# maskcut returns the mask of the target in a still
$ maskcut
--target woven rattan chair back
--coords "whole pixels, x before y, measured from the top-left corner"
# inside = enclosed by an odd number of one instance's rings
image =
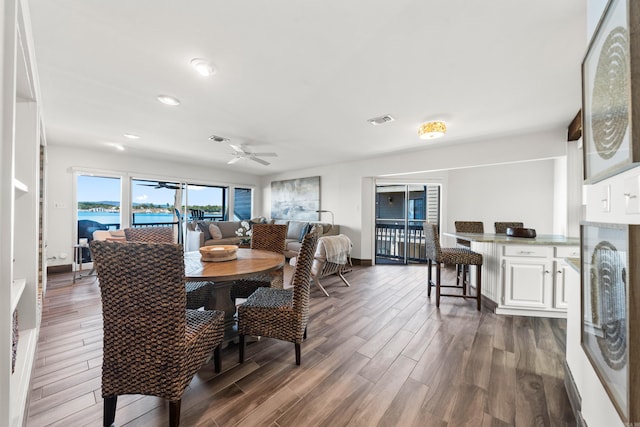
[[[435,224],[427,223],[425,221],[424,226],[425,250],[426,258],[434,261],[435,262],[439,262],[441,255],[441,247],[439,241],[439,237],[437,227]]]
[[[174,232],[172,227],[141,227],[139,228],[125,228],[124,231],[126,239],[129,242],[158,243],[175,243]]]
[[[219,346],[223,338],[223,312],[186,310],[185,271],[182,246],[169,244],[124,243],[101,241],[93,241],[91,247],[96,265],[102,299],[103,333],[102,395],[105,400],[105,423],[110,413],[110,422],[114,421],[117,396],[124,394],[140,394],[157,396],[172,401],[172,422],[179,421],[179,410],[181,397],[196,371],[207,361],[212,351],[216,348],[217,355],[216,370],[219,370]]]
[[[318,239],[317,233],[307,233],[303,239],[302,245],[299,251],[291,284],[293,288],[293,304],[294,310],[301,318],[301,322],[306,326],[308,320],[311,271]]]
[[[479,221],[455,221],[454,223],[456,232],[467,233],[484,233],[484,229],[483,222]],[[457,239],[456,241],[458,245],[470,247],[470,242],[466,240],[461,239]]]
[[[495,225],[495,233],[498,234],[505,234],[507,228],[522,228],[524,224],[522,223],[524,222],[495,222],[494,227]]]
[[[273,252],[283,254],[285,247],[285,243],[287,232],[287,225],[281,224],[254,224],[252,227],[251,248],[256,249],[267,250]]]

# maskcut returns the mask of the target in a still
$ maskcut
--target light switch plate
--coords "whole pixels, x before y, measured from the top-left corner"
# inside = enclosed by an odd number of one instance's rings
[[[625,210],[626,214],[636,214],[640,213],[640,202],[639,198],[640,188],[640,176],[637,176],[626,179],[624,182]]]

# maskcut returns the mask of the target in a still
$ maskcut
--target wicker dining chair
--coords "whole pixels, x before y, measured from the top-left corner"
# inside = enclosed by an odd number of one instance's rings
[[[138,228],[124,228],[125,237],[127,242],[161,243],[176,243],[174,236],[174,232],[172,227],[142,227]]]
[[[431,287],[436,287],[436,307],[440,307],[440,296],[454,297],[471,298],[477,300],[477,310],[481,311],[481,268],[483,261],[482,255],[465,248],[441,248],[439,241],[439,237],[437,228],[435,224],[424,222],[424,232],[426,255],[428,262],[428,297],[431,297]],[[454,285],[443,285],[441,282],[441,263],[453,265],[463,265],[467,267],[470,265],[476,265],[476,296],[467,295],[467,283],[465,270],[463,268],[462,282],[462,286]],[[445,294],[441,293],[441,287],[454,288],[461,288],[462,294]],[[432,266],[435,262],[436,270],[436,282],[432,281]]]
[[[506,234],[506,229],[509,228],[521,228],[524,226],[523,222],[496,222],[494,223],[495,229],[495,233],[498,234]]]
[[[287,225],[279,224],[254,224],[252,228],[251,249],[259,249],[273,252],[283,254],[285,247],[285,243],[287,232]],[[250,278],[238,280],[231,286],[231,297],[234,301],[238,298],[248,298],[254,291],[260,287],[270,287],[282,289],[284,286],[284,270],[280,269],[272,273],[253,276]]]
[[[304,238],[297,259],[292,282],[292,289],[280,289],[260,287],[242,304],[238,306],[239,362],[244,363],[245,335],[268,337],[295,343],[295,352],[296,366],[301,364],[301,344],[306,337],[309,314],[309,308],[311,269],[318,237],[317,233],[307,233]]]
[[[104,400],[103,424],[108,427],[114,423],[118,396],[126,394],[154,395],[170,401],[170,425],[179,426],[181,397],[196,372],[206,363],[213,351],[215,372],[221,372],[221,347],[224,331],[224,312],[212,310],[186,310],[185,271],[182,246],[170,244],[123,243],[100,241],[93,241],[91,247],[97,269],[102,300],[103,334],[102,396]]]

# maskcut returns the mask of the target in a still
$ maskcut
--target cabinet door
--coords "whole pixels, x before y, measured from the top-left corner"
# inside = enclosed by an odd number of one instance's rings
[[[557,259],[554,263],[554,290],[553,307],[559,309],[567,309],[568,305],[567,298],[567,281],[570,280],[570,267],[563,261]]]
[[[507,259],[503,259],[504,276],[504,297],[503,304],[507,306],[522,307],[540,309],[549,309],[551,301],[552,279],[551,272],[552,262],[546,259]]]

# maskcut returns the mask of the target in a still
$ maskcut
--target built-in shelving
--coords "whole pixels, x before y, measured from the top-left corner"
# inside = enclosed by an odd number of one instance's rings
[[[13,282],[11,292],[11,313],[15,310],[20,299],[22,295],[26,285],[26,279],[14,279]]]
[[[44,235],[43,200],[41,192],[44,165],[40,150],[45,148],[39,105],[38,82],[34,60],[27,0],[2,0],[0,18],[2,37],[0,48],[0,136],[0,205],[0,254],[0,340],[3,344],[0,348],[0,426],[12,427],[25,425],[27,403],[36,350],[41,316],[42,298],[46,284]],[[16,349],[6,343],[14,343],[14,324],[17,328]],[[18,321],[14,323],[14,312]]]
[[[29,190],[28,186],[19,180],[14,178],[14,187],[17,193],[20,194],[25,194],[29,192]]]

